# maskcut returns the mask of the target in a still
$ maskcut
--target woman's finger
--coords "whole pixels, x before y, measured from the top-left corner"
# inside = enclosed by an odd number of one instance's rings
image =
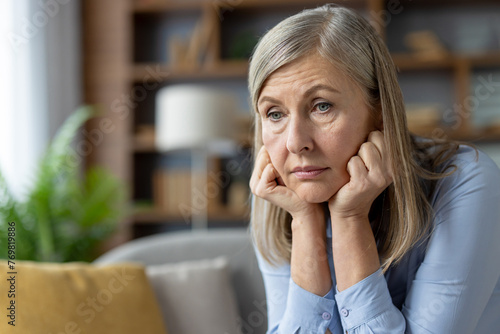
[[[270,160],[270,157],[266,149],[263,146],[257,155],[256,160],[250,181],[250,186],[252,193],[256,196],[264,199],[280,207],[289,212],[293,217],[309,210],[309,204],[301,200],[294,191],[287,187],[286,186],[281,176]]]
[[[253,190],[257,185],[262,176],[263,171],[266,166],[266,165],[270,163],[270,159],[268,154],[267,151],[264,146],[262,146],[257,155],[253,171],[251,176],[250,183],[250,188]]]
[[[261,149],[260,149],[256,159],[256,164],[254,168],[255,169],[260,172],[259,176],[259,178],[262,173],[262,172],[266,166],[266,165],[270,163],[270,158],[266,148],[264,147],[266,146],[262,146]]]
[[[357,156],[353,156],[348,162],[347,167],[347,171],[351,177],[351,180],[358,180],[361,178],[365,177],[368,172],[368,171],[361,157]]]
[[[250,186],[252,190],[256,195],[264,198],[268,196],[265,196],[280,185],[278,179],[282,179],[279,174],[270,161],[270,158],[266,150],[263,146],[259,152],[250,183]]]
[[[279,185],[278,180],[281,176],[270,162],[264,169],[261,177],[257,185],[254,190],[255,195],[270,201],[288,210],[294,209],[288,206],[293,196],[292,192],[287,188],[285,186]]]
[[[379,131],[374,131],[369,134],[367,143],[372,144],[376,149],[379,156],[381,160],[374,159],[374,156],[368,157],[365,159],[370,160],[367,165],[369,169],[377,172],[377,177],[382,177],[388,181],[392,181],[392,168],[390,156],[388,155],[384,139],[384,134]]]
[[[364,142],[361,146],[358,152],[358,155],[362,160],[368,171],[379,172],[379,169],[382,164],[382,157],[378,149],[373,142]]]
[[[385,145],[384,136],[383,132],[378,131],[374,131],[370,133],[368,140],[374,144],[377,148],[381,155],[382,159],[382,165],[381,167],[383,174],[391,180],[392,180],[392,169],[391,158],[388,153]]]
[[[279,175],[276,171],[274,167],[270,162],[269,164],[267,164],[263,171],[261,178],[261,184],[265,186],[268,190],[271,190],[277,186],[278,184],[276,180]]]
[[[392,182],[392,174],[390,164],[386,158],[384,139],[383,134],[379,131],[370,132],[367,142],[363,143],[358,151],[358,155],[368,170],[367,179],[378,188],[384,188]]]
[[[383,160],[385,157],[386,153],[383,133],[380,131],[373,131],[371,132],[370,132],[368,137],[367,142],[370,142],[374,144],[378,150]]]

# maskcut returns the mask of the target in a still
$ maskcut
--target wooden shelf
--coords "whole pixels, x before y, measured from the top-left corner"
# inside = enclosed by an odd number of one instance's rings
[[[231,1],[220,1],[219,4],[220,7],[252,9],[266,9],[275,7],[276,8],[281,8],[281,9],[285,7],[290,10],[304,9],[305,7],[311,8],[323,5],[325,4],[325,1],[317,0],[275,0],[271,1],[267,0],[241,0],[238,5],[231,5]],[[335,3],[343,5],[352,8],[366,8],[372,0],[334,0],[329,3]]]
[[[248,73],[248,60],[225,60],[214,64],[208,64],[199,68],[193,67],[183,67],[157,63],[151,63],[135,64],[131,70],[131,75],[130,80],[133,82],[144,82],[158,79],[163,82],[169,81],[182,80],[211,79],[240,78],[245,79]]]
[[[134,141],[133,148],[133,152],[140,153],[157,153],[159,152],[156,148],[154,144],[145,144]]]
[[[150,143],[134,139],[138,125],[152,125],[154,121],[154,91],[142,100],[139,95],[134,101],[134,88],[143,83],[146,89],[153,91],[165,84],[202,81],[210,83],[226,79],[246,81],[248,73],[248,60],[226,60],[221,55],[231,41],[225,38],[224,32],[244,26],[239,20],[242,16],[254,18],[284,15],[327,3],[323,0],[172,0],[114,1],[86,0],[84,4],[85,12],[85,94],[87,103],[96,103],[108,107],[107,115],[113,119],[118,129],[107,135],[105,143],[96,148],[90,157],[86,157],[87,163],[108,166],[131,185],[134,200],[152,202],[151,173],[156,167],[157,149]],[[450,100],[462,104],[471,93],[471,82],[475,69],[491,67],[500,69],[500,50],[473,54],[449,54],[439,59],[425,60],[412,54],[393,54],[394,63],[401,71],[440,70],[451,71],[449,78],[454,95]],[[157,62],[161,59],[184,59],[170,56],[168,45],[168,39],[178,33],[175,29],[161,23],[165,20],[179,21],[180,39],[184,38],[182,27],[185,22],[187,31],[196,18],[212,17],[214,24],[214,39],[206,53],[199,56],[207,62],[202,66],[185,67]],[[478,129],[473,126],[473,121],[471,117],[463,120],[463,126],[453,132],[442,126],[421,130],[428,132],[440,127],[447,138],[475,142],[500,141],[500,126]],[[497,4],[497,0],[461,1],[446,0],[438,3],[430,0],[415,1],[403,0],[401,4],[408,14],[413,8],[435,10],[464,4],[473,8],[478,4]],[[390,3],[384,0],[332,0],[337,3],[370,14],[387,11]],[[153,209],[136,213],[131,218],[132,224],[182,222],[183,217],[175,217]],[[208,219],[216,221],[243,221],[248,215],[220,212],[210,214]],[[393,26],[380,23],[377,28],[383,37]],[[134,32],[136,37],[142,35],[152,37],[146,41],[134,39]],[[140,42],[152,47],[143,48],[132,44]],[[132,63],[133,59],[156,62]],[[96,123],[86,131],[90,131],[99,125]],[[424,23],[426,17],[418,17]],[[145,85],[154,82],[161,85]],[[265,25],[260,21],[255,24]]]
[[[432,0],[420,0],[416,1],[408,0],[399,0],[402,6],[407,7],[407,5],[410,9],[419,8],[427,8],[432,9],[453,6],[453,7],[466,6],[489,5],[498,5],[498,0],[438,0],[440,1]]]
[[[491,52],[472,54],[449,54],[437,59],[425,59],[414,54],[408,53],[400,53],[392,54],[392,57],[395,64],[400,70],[421,70],[444,69],[450,69],[454,68],[460,64],[467,64],[472,67],[500,66],[500,51],[489,51]]]
[[[141,3],[135,2],[132,11],[135,13],[158,13],[178,11],[184,11],[199,10],[203,6],[204,2],[198,1],[185,1],[179,0],[177,1],[173,0],[171,1],[165,0],[161,1],[151,2],[151,4]]]
[[[460,141],[475,142],[475,143],[496,141],[496,142],[500,141],[500,125],[498,125],[482,128],[476,128],[472,127],[466,130],[455,130],[447,129],[443,126],[436,125],[436,126],[421,127],[417,130],[410,127],[410,131],[415,134],[420,136],[429,137],[437,136],[438,138],[449,139]],[[436,133],[434,129],[443,129],[443,131]]]
[[[266,9],[274,7],[281,9],[285,7],[293,11],[297,7],[314,7],[323,5],[326,1],[316,0],[275,0],[271,1],[267,0],[243,0],[239,1],[195,0],[186,1],[180,0],[159,0],[155,2],[153,1],[149,4],[145,4],[135,3],[132,9],[134,13],[159,13],[181,11],[197,10],[205,6],[211,7],[215,10],[219,8],[236,9]],[[364,8],[379,0],[335,0],[330,3],[336,3],[347,6],[351,8]]]
[[[442,58],[436,59],[424,59],[420,57],[413,54],[407,53],[409,54],[391,54],[395,65],[401,70],[405,70],[444,69],[451,69],[454,64],[454,58],[450,55]]]
[[[465,132],[464,131],[456,132],[451,134],[453,139],[459,140],[463,141],[476,142],[500,141],[500,125],[490,126],[490,127],[471,129]]]
[[[470,63],[472,67],[496,66],[500,66],[500,50],[496,51],[491,51],[483,53],[467,55],[468,56],[462,56],[461,58]]]

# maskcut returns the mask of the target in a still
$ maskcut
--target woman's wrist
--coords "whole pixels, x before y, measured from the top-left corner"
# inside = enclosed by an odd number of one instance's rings
[[[326,239],[326,231],[324,211],[319,210],[311,213],[312,214],[298,216],[292,220],[292,238],[291,277],[296,284],[306,290],[319,296],[324,296],[331,288],[332,284],[328,262],[328,257]]]
[[[332,241],[334,249],[336,245],[340,245],[342,247],[348,244],[354,240],[362,239],[369,240],[374,239],[373,234],[370,223],[368,217],[362,217],[360,216],[356,217],[352,216],[348,217],[341,217],[332,215],[331,219]]]
[[[330,217],[332,222],[341,222],[354,223],[358,222],[363,221],[368,218],[372,202],[369,203],[369,205],[365,203],[359,203],[355,205],[350,205],[350,208],[339,208],[336,202],[331,202],[328,206]]]
[[[307,228],[315,228],[313,229],[319,228],[324,231],[325,229],[325,215],[324,210],[322,206],[318,204],[319,205],[313,205],[309,208],[296,213],[292,214],[292,221],[291,223],[292,233],[296,230]]]
[[[354,213],[339,213],[331,212],[330,214],[331,224],[332,222],[332,227],[335,225],[345,225],[349,226],[358,225],[364,225],[368,222],[369,225],[368,213],[360,213],[362,212]]]
[[[346,216],[332,216],[332,247],[338,290],[342,291],[367,277],[378,269],[380,265],[376,243],[368,217],[354,216],[344,217]]]

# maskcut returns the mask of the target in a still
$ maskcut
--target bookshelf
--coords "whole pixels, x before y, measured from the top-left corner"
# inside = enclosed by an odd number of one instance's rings
[[[498,2],[485,0],[452,2],[444,1],[435,2],[427,1],[402,1],[403,11],[393,19],[386,29],[387,43],[395,61],[400,70],[400,81],[406,102],[412,102],[426,100],[435,107],[438,121],[433,125],[430,121],[427,129],[421,126],[421,134],[474,142],[480,146],[483,143],[500,141],[498,134],[500,128],[499,113],[492,113],[492,109],[500,109],[500,88],[490,84],[484,85],[493,75],[497,83],[500,79],[500,6]],[[408,37],[416,32],[430,32],[441,47],[441,52],[427,59],[416,52],[411,52],[411,41]]]
[[[147,225],[148,231],[161,230],[170,225],[179,226],[180,217],[163,211],[154,205],[154,175],[161,159],[153,144],[151,130],[154,126],[154,96],[161,87],[177,83],[196,82],[208,83],[234,89],[241,95],[242,107],[248,109],[245,99],[248,45],[251,41],[248,32],[255,38],[284,18],[305,8],[312,8],[330,1],[300,0],[134,0],[112,1],[87,0],[83,3],[84,23],[84,49],[85,99],[87,103],[100,103],[103,107],[103,114],[112,119],[115,130],[106,136],[105,141],[85,157],[86,163],[104,165],[124,179],[131,186],[131,203],[143,203],[123,225],[122,239],[133,237],[129,232]],[[500,123],[487,121],[478,126],[472,111],[462,112],[452,110],[453,104],[464,104],[474,96],[478,76],[487,77],[500,71],[500,26],[494,36],[498,37],[489,48],[471,52],[458,51],[442,32],[457,29],[457,25],[447,28],[442,24],[431,24],[430,18],[450,19],[453,23],[466,12],[471,11],[478,17],[482,15],[500,17],[500,5],[493,1],[462,0],[459,5],[454,2],[375,0],[344,0],[336,3],[356,9],[371,21],[387,42],[395,63],[399,69],[405,96],[421,110],[419,120],[429,124],[410,125],[417,133],[478,142],[500,142]],[[437,35],[448,51],[439,58],[425,59],[404,45],[404,34],[424,29],[430,30]],[[418,96],[418,83],[427,77],[434,78],[444,86],[437,117],[432,109],[427,120],[420,104],[427,109],[425,98]],[[216,226],[244,226],[248,220],[247,211],[235,212],[222,207],[209,213],[209,219]],[[248,160],[250,141],[250,111],[242,115],[242,137],[239,161],[245,161],[247,174],[252,163]],[[194,64],[186,64],[176,52],[180,49],[195,49]],[[198,26],[202,26],[210,43],[192,43]],[[223,168],[229,161],[214,159],[215,168]],[[99,126],[99,119],[87,125],[89,131]],[[233,44],[245,38],[249,40],[237,47]],[[404,83],[417,88],[405,91]],[[240,184],[245,176],[238,175]],[[227,197],[228,188],[223,195]]]

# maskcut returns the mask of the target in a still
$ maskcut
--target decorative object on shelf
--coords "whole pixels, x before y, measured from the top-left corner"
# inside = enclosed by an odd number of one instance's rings
[[[154,125],[141,125],[137,127],[134,137],[134,142],[136,146],[136,149],[149,149],[154,148],[155,142],[155,130]]]
[[[162,152],[187,151],[191,152],[191,201],[190,212],[183,212],[183,217],[190,213],[193,229],[207,229],[208,209],[211,198],[219,194],[209,182],[218,182],[208,177],[208,158],[212,155],[220,157],[231,155],[235,149],[235,118],[238,107],[238,99],[227,91],[213,88],[209,85],[195,84],[179,84],[165,87],[158,92],[156,103],[156,145],[158,150]],[[167,198],[166,201],[173,200]],[[185,211],[183,207],[180,211]]]
[[[113,232],[118,222],[124,218],[126,205],[125,186],[112,174],[101,168],[90,168],[81,176],[81,159],[71,145],[77,134],[78,129],[95,114],[91,107],[83,107],[68,118],[58,132],[40,161],[33,185],[25,200],[17,200],[10,192],[2,175],[0,174],[0,232],[0,244],[7,245],[7,222],[14,222],[18,238],[16,250],[17,259],[24,260],[61,262],[74,261],[91,261],[95,256],[96,246]],[[0,254],[0,258],[6,258],[6,246]]]
[[[248,182],[243,182],[239,180],[232,183],[229,188],[228,195],[228,205],[231,211],[236,214],[244,214],[248,212],[249,191]]]
[[[214,37],[216,22],[216,16],[212,13],[208,11],[204,11],[202,16],[194,28],[188,41],[178,36],[174,36],[169,42],[169,46],[168,48],[170,53],[169,57],[172,66],[177,66],[183,68],[194,70],[215,60],[210,58],[209,49],[210,46]]]
[[[248,59],[251,55],[252,52],[258,41],[258,34],[252,31],[246,31],[242,32],[235,36],[237,40],[230,46],[229,55],[231,59]]]
[[[408,126],[411,132],[418,135],[428,136],[432,135],[432,131],[441,125],[440,123],[442,118],[441,111],[443,107],[438,104],[406,104],[406,110],[407,120]]]
[[[405,36],[405,43],[415,55],[423,60],[439,60],[446,57],[448,53],[447,49],[443,45],[436,34],[428,29],[423,31],[416,31],[409,33]]]
[[[191,181],[192,177],[198,179],[203,176],[197,175],[192,176],[191,167],[191,152],[170,152],[169,154],[160,156],[157,163],[157,167],[153,172],[153,200],[155,209],[164,216],[174,220],[183,220],[187,221],[191,214],[192,192],[196,193],[194,198],[195,202],[206,201],[207,210],[209,214],[220,212],[223,208],[223,192],[219,190],[217,183],[217,172],[216,159],[209,159],[207,162],[208,174],[207,181],[207,191],[211,195],[203,195],[199,185],[196,189],[191,187]],[[206,174],[207,171],[200,171]]]
[[[154,171],[153,180],[153,193],[154,205],[163,213],[175,217],[181,217],[183,212],[182,210],[185,206],[190,207],[191,199],[191,174],[189,170],[177,168],[174,169],[160,168]]]
[[[168,58],[170,61],[170,65],[185,68],[186,66],[186,61],[185,57],[187,53],[188,45],[186,40],[179,36],[173,36],[168,43],[169,56]]]

